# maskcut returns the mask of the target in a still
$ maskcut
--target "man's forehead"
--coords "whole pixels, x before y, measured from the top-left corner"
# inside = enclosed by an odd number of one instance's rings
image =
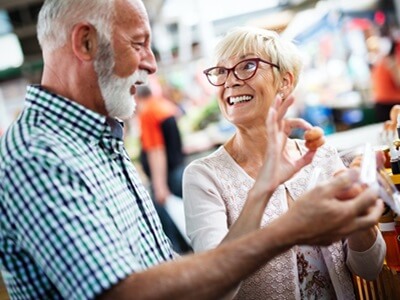
[[[122,17],[128,17],[128,18],[133,16],[136,18],[140,18],[145,20],[148,21],[148,17],[146,9],[142,1],[140,0],[115,0],[115,6],[117,14],[117,20]]]
[[[145,8],[143,1],[139,0],[115,0],[115,5],[122,7],[120,8],[129,9],[142,10],[146,11]]]

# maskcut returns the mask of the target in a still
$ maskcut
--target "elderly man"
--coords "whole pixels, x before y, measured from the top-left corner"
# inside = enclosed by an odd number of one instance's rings
[[[108,299],[217,299],[223,297],[243,279],[276,255],[296,244],[328,244],[356,231],[369,227],[377,222],[383,206],[371,189],[348,201],[340,201],[334,198],[335,193],[349,187],[357,180],[357,176],[350,172],[310,191],[297,201],[289,211],[266,228],[251,232],[208,252],[175,259],[169,243],[162,231],[152,203],[126,153],[122,141],[122,128],[119,121],[132,115],[135,104],[133,98],[137,86],[145,81],[147,75],[156,72],[156,63],[150,47],[150,26],[143,3],[139,0],[46,0],[39,15],[38,36],[43,51],[44,69],[41,86],[28,86],[25,108],[18,119],[3,136],[0,143],[0,252],[1,270],[11,298],[20,299],[91,299],[97,297]],[[273,176],[280,153],[271,149],[267,149],[271,155],[249,196],[246,213],[259,218],[264,208],[257,200],[271,195],[268,183]],[[310,157],[304,157],[292,171],[310,162]],[[279,128],[273,128],[272,134],[280,134]],[[271,111],[271,119],[277,118],[277,114]]]

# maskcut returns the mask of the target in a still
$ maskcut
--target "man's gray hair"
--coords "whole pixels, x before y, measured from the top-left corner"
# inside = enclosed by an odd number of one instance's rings
[[[45,0],[38,17],[37,30],[37,35],[40,46],[44,49],[52,51],[65,45],[73,27],[80,22],[87,22],[93,25],[96,29],[99,37],[105,38],[109,41],[111,40],[113,15],[114,11],[115,0]]]

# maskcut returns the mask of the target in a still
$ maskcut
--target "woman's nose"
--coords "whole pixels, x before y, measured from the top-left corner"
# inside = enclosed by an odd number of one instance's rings
[[[234,74],[233,71],[229,71],[227,75],[227,77],[224,86],[226,88],[232,87],[240,84],[241,79],[240,81]]]

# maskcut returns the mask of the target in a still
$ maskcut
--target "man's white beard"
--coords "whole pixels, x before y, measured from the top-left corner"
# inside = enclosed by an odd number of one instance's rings
[[[111,46],[106,44],[104,44],[99,46],[99,52],[95,61],[95,70],[98,76],[98,82],[108,115],[113,118],[126,119],[132,116],[135,111],[136,106],[136,102],[130,91],[132,86],[133,86],[138,82],[146,83],[148,74],[145,70],[138,70],[128,77],[124,78],[119,77],[112,73],[113,71],[115,63]]]
[[[126,119],[132,116],[135,111],[136,105],[135,99],[130,92],[131,87],[138,81],[140,76],[139,72],[142,71],[137,71],[126,78],[121,78],[113,74],[106,76],[103,78],[99,78],[99,83],[101,91],[103,97],[105,102],[105,106],[109,116],[112,117],[122,119]]]

